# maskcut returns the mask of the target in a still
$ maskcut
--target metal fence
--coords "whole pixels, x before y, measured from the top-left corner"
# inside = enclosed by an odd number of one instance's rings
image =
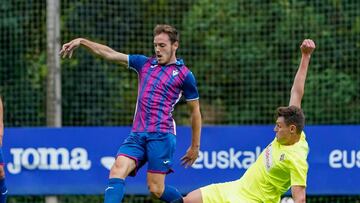
[[[308,124],[358,124],[360,120],[360,97],[359,93],[360,81],[359,65],[360,19],[360,3],[354,0],[342,1],[247,1],[243,0],[143,1],[120,0],[116,1],[98,1],[90,0],[74,1],[62,0],[61,5],[61,44],[77,37],[85,37],[104,44],[124,53],[141,53],[152,56],[152,28],[159,23],[168,23],[177,27],[182,35],[178,57],[182,57],[197,78],[201,100],[201,107],[205,124],[273,124],[273,113],[276,106],[287,105],[293,77],[300,59],[299,45],[304,38],[313,38],[318,47],[313,56],[310,67],[303,104]],[[7,126],[46,126],[46,77],[48,70],[46,64],[47,55],[46,42],[46,4],[45,0],[17,1],[4,0],[1,6],[0,71],[0,87],[7,106],[6,119]],[[62,122],[64,126],[131,125],[136,101],[137,75],[123,67],[107,62],[93,56],[83,49],[78,49],[72,59],[61,60],[62,92]],[[175,109],[175,118],[178,124],[185,125],[189,124],[186,103],[181,101]]]

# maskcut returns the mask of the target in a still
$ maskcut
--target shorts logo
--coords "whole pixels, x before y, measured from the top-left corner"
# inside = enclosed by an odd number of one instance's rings
[[[168,160],[162,162],[165,164],[169,164],[171,162]]]

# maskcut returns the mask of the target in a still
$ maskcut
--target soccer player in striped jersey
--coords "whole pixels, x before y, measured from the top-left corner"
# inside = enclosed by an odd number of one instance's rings
[[[7,194],[8,192],[7,188],[5,184],[5,177],[4,162],[2,149],[4,130],[4,125],[3,121],[4,109],[3,103],[1,97],[0,98],[0,203],[5,203],[7,198]]]
[[[279,107],[276,113],[277,121],[274,129],[276,136],[274,139],[264,150],[256,161],[245,173],[240,179],[234,181],[209,185],[191,192],[184,198],[172,202],[175,203],[227,203],[278,203],[282,194],[284,194],[291,186],[292,197],[296,203],[301,203],[306,202],[306,183],[308,167],[307,161],[307,157],[309,149],[303,129],[305,122],[305,118],[301,108],[301,102],[304,92],[304,86],[311,55],[315,47],[315,43],[310,39],[305,39],[302,43],[300,47],[302,55],[301,61],[292,86],[289,107]]]
[[[184,95],[190,110],[191,123],[192,127],[192,137],[191,144],[186,153],[181,159],[182,163],[185,167],[191,166],[195,161],[198,156],[200,144],[201,118],[199,102],[199,96],[194,75],[185,65],[182,59],[176,58],[176,51],[179,45],[179,35],[176,29],[169,25],[157,25],[154,29],[154,46],[155,56],[149,57],[142,55],[129,55],[117,52],[109,47],[83,38],[78,38],[64,44],[60,53],[64,57],[71,57],[74,50],[81,45],[85,47],[95,54],[105,59],[126,65],[138,74],[138,96],[132,129],[130,135],[119,148],[115,163],[113,165],[110,172],[108,186],[105,191],[105,203],[117,203],[121,202],[124,192],[124,181],[127,176],[135,176],[138,169],[148,162],[147,177],[148,188],[152,195],[166,202],[170,202],[181,197],[181,194],[173,187],[165,184],[165,175],[172,172],[173,158],[176,141],[176,126],[172,116],[172,111],[182,95]]]

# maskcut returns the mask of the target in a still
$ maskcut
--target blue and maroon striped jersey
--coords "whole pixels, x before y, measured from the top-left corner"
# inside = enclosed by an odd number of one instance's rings
[[[187,101],[195,100],[199,99],[195,78],[191,71],[185,66],[183,61],[179,58],[174,64],[166,65],[159,65],[155,57],[148,57],[141,55],[129,55],[128,61],[129,63],[129,68],[137,72],[139,80],[138,83],[138,95],[132,130],[132,132],[159,132],[176,134],[176,125],[174,120],[172,117],[172,112],[176,103],[177,103],[183,94]]]

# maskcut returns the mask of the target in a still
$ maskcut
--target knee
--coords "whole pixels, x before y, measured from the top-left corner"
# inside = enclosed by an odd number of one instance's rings
[[[149,183],[148,182],[148,187],[149,191],[153,197],[160,198],[162,195],[164,191],[164,186],[163,184]]]
[[[110,173],[110,177],[116,177],[125,176],[126,166],[123,164],[115,162],[111,168]]]
[[[5,173],[4,168],[2,165],[0,168],[0,180],[5,178]]]
[[[125,160],[119,159],[121,160],[116,160],[111,168],[110,173],[110,178],[120,178],[125,179],[129,174],[135,168],[135,164],[131,162],[135,162],[133,160],[127,161],[129,160]]]

